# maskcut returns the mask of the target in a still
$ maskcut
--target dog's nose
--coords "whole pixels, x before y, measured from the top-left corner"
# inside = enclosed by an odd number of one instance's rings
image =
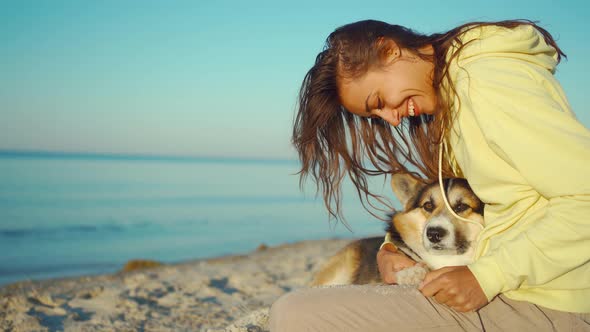
[[[429,229],[428,227],[426,234],[428,239],[433,243],[439,243],[443,237],[444,238],[447,234],[447,230],[441,227],[430,227]]]

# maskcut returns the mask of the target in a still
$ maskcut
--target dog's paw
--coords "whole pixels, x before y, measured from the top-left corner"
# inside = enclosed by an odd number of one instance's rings
[[[429,270],[424,264],[419,263],[411,267],[398,271],[396,275],[397,284],[401,285],[418,286],[424,279]]]

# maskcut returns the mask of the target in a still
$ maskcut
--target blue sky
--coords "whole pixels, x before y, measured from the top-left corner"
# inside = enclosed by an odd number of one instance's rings
[[[9,1],[0,1],[0,149],[17,149],[280,158],[294,158],[289,142],[297,93],[301,82],[328,34],[338,26],[358,20],[372,18],[407,26],[424,33],[440,32],[469,21],[526,18],[537,20],[554,35],[569,58],[560,65],[557,74],[579,119],[590,128],[588,77],[590,65],[587,35],[590,12],[582,1],[559,2],[546,0],[508,1],[298,1],[285,3],[277,1]]]

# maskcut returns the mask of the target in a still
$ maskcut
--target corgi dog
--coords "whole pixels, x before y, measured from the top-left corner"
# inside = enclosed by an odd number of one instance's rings
[[[425,183],[407,174],[397,174],[392,177],[392,189],[404,208],[403,211],[393,213],[386,230],[396,247],[419,264],[396,273],[398,284],[418,285],[429,269],[436,269],[446,266],[467,265],[473,261],[478,235],[483,227],[483,219],[484,204],[474,193],[465,179],[449,178],[443,180],[443,186],[448,203],[454,211],[454,216],[446,207],[438,181]],[[315,276],[310,286],[382,283],[377,264],[376,256],[383,241],[383,236],[356,240],[332,256]]]

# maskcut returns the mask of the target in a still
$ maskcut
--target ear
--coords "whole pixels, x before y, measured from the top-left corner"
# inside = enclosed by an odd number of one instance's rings
[[[425,185],[422,181],[407,173],[399,173],[393,175],[391,182],[392,188],[399,201],[402,203],[402,206],[406,206],[409,200],[417,194]]]
[[[385,37],[381,37],[377,39],[376,44],[380,54],[381,60],[383,60],[383,63],[390,63],[397,59],[401,56],[401,50],[397,43],[393,40],[389,38]]]

